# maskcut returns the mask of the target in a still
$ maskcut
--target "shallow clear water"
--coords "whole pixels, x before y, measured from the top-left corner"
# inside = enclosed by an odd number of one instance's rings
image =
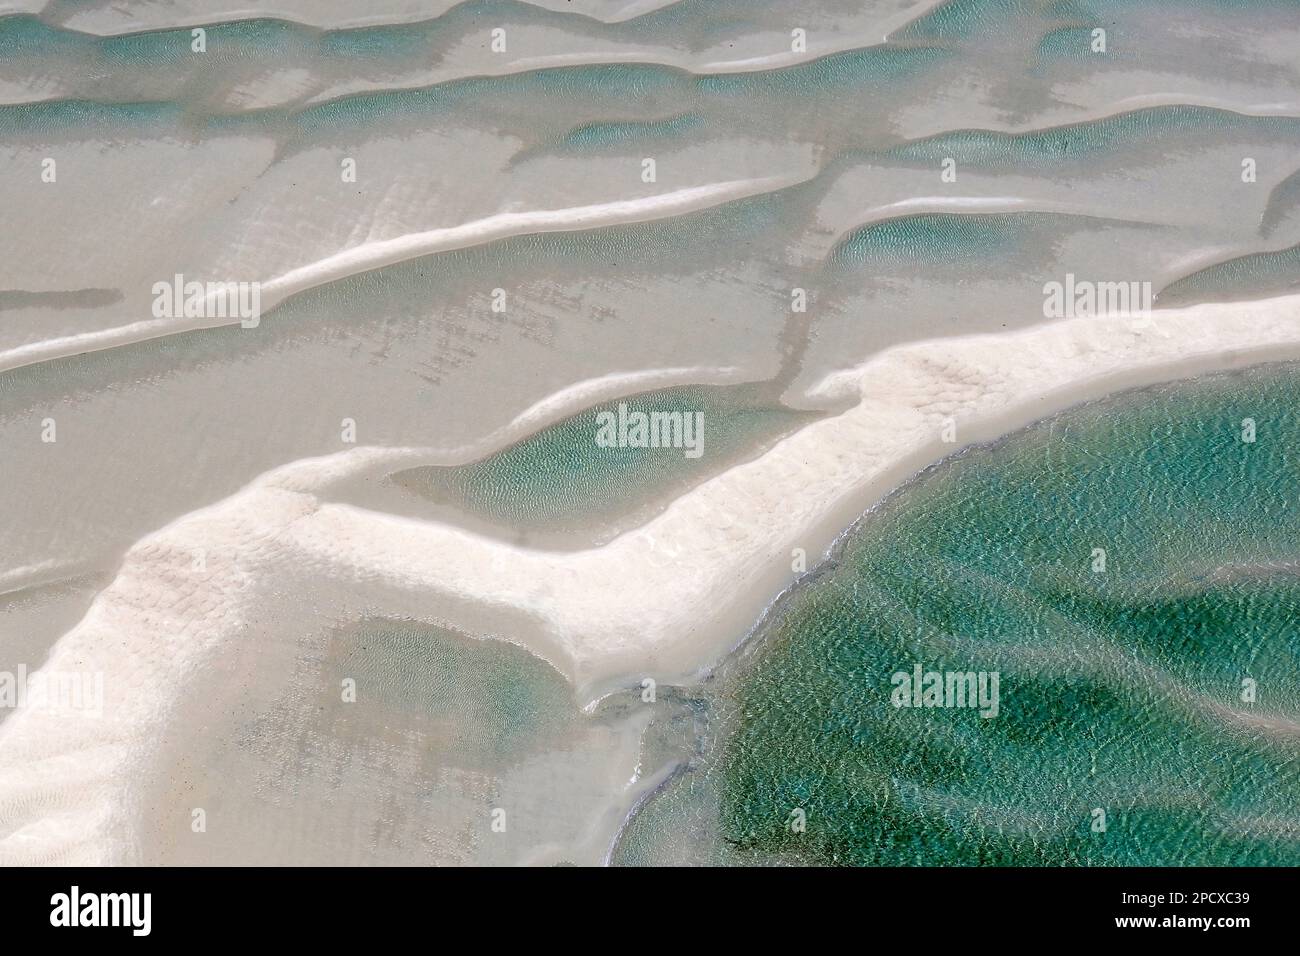
[[[408,491],[505,528],[555,529],[604,522],[632,510],[642,516],[653,506],[746,458],[756,455],[776,439],[815,419],[818,413],[790,410],[765,397],[761,388],[753,386],[722,387],[690,386],[653,391],[603,404],[570,417],[484,460],[459,467],[420,467],[397,473],[391,480]],[[603,447],[597,441],[600,413],[616,413],[621,402],[630,413],[688,415],[702,427],[686,436],[694,447]]]
[[[490,579],[469,597],[432,587],[407,598],[379,563],[349,566],[348,550],[272,565],[260,517],[212,549],[213,564],[255,562],[236,588],[154,603],[174,586],[145,539],[303,459],[369,449],[430,449],[429,462],[479,443],[577,382],[656,380],[667,369],[724,369],[745,388],[692,387],[627,398],[634,409],[704,413],[704,453],[599,446],[590,409],[473,465],[399,474],[406,498],[370,473],[321,495],[332,505],[485,529],[536,556],[603,543],[811,419],[778,403],[904,342],[1020,328],[1042,320],[1045,282],[1149,282],[1160,306],[1294,291],[1300,274],[1300,44],[1294,0],[802,0],[676,0],[653,12],[622,0],[475,0],[369,9],[321,0],[244,20],[242,7],[51,3],[35,15],[0,15],[0,205],[22,228],[0,245],[0,483],[11,506],[1,525],[0,657],[10,669],[104,649],[123,682],[183,698],[172,713],[133,691],[128,728],[144,757],[104,792],[88,782],[92,737],[68,743],[65,782],[28,757],[63,730],[6,723],[0,775],[0,857],[29,859],[28,831],[63,841],[76,827],[48,823],[78,800],[89,814],[137,801],[149,811],[129,858],[152,862],[594,862],[642,783],[684,760],[689,768],[630,825],[621,859],[827,862],[1294,859],[1291,475],[1277,417],[1261,404],[1255,445],[1185,432],[1171,404],[1118,435],[1088,410],[942,469],[894,499],[852,536],[842,562],[799,589],[752,644],[703,687],[664,687],[649,707],[633,682],[584,714],[561,673],[521,650],[397,620],[409,616],[514,639],[524,602],[503,604]],[[151,323],[155,281],[175,277],[306,284],[249,329]],[[1004,706],[998,715],[889,708],[890,675],[911,661],[999,672]],[[158,670],[172,612],[212,663]],[[98,594],[141,612],[102,633],[78,625]],[[189,813],[201,801],[214,839],[194,842]],[[45,417],[58,417],[58,444],[37,440]],[[1242,675],[1259,682],[1255,704],[1239,701]],[[509,810],[509,832],[488,829],[495,808]],[[680,543],[649,534],[657,561]],[[339,700],[342,679],[358,680],[358,702]],[[592,597],[618,586],[598,567]],[[807,814],[806,833],[785,826],[795,807]]]
[[[937,466],[887,500],[846,536],[839,556],[783,600],[750,644],[697,692],[710,715],[707,752],[632,821],[618,852],[619,862],[1092,865],[1297,864],[1300,853],[1300,412],[1300,369],[1274,367],[1143,390],[1082,407]],[[891,704],[892,674],[923,670],[998,673],[997,716],[961,707],[903,708]],[[802,810],[805,829],[790,826]]]
[[[252,669],[233,682],[230,698],[219,704],[206,698],[187,701],[182,719],[195,721],[205,732],[168,747],[164,771],[153,778],[145,863],[233,865],[291,860],[310,865],[554,862],[558,855],[585,863],[598,862],[608,840],[589,847],[598,820],[611,813],[610,833],[627,801],[624,792],[637,764],[642,718],[614,700],[595,714],[582,714],[564,677],[541,659],[506,641],[471,639],[436,626],[390,620],[367,621],[286,642],[265,642]],[[205,807],[208,831],[191,832],[189,807]]]

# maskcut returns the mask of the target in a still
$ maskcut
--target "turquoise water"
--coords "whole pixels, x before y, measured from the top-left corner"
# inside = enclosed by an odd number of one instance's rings
[[[877,222],[854,231],[833,252],[832,261],[841,266],[853,266],[874,262],[897,265],[914,260],[935,264],[1005,255],[1018,250],[1025,240],[1029,226],[1043,221],[1045,214],[926,214],[902,217]]]
[[[504,527],[558,529],[608,520],[648,500],[660,502],[743,459],[757,454],[771,442],[818,417],[815,413],[792,411],[764,398],[758,386],[713,387],[691,386],[648,392],[621,400],[631,412],[699,414],[699,456],[687,457],[686,448],[602,447],[597,441],[597,413],[618,410],[618,400],[576,414],[480,462],[458,467],[421,467],[397,473],[391,479],[403,489]]]
[[[1034,4],[1022,0],[948,0],[909,23],[896,33],[897,39],[940,41],[966,40],[983,33],[998,29],[1012,18],[1022,19],[1035,15]]]
[[[1085,215],[1031,212],[991,213],[968,212],[908,215],[875,222],[851,232],[833,251],[829,260],[834,268],[851,272],[864,266],[901,270],[924,264],[927,278],[939,274],[941,270],[994,263],[1003,270],[1013,263],[1035,268],[1047,260],[1046,253],[1061,236],[1103,232],[1117,226],[1149,230],[1153,226]]]
[[[887,500],[847,535],[837,558],[782,600],[752,642],[695,693],[709,723],[702,755],[630,823],[616,858],[623,863],[664,862],[975,865],[1207,865],[1300,864],[1300,367],[1253,370],[1130,393],[1067,412],[991,447],[974,449],[931,470]],[[899,708],[891,705],[892,675],[920,663],[926,670],[999,673],[999,713],[987,719],[971,708]],[[806,827],[790,827],[800,810]]]
[[[1157,302],[1163,306],[1178,306],[1210,301],[1230,301],[1242,299],[1259,299],[1300,292],[1300,244],[1281,250],[1250,254],[1229,259],[1197,271],[1172,283],[1158,293]]]
[[[433,742],[421,759],[454,756],[458,765],[492,773],[520,759],[541,740],[562,737],[578,719],[568,684],[559,672],[520,647],[498,640],[473,640],[437,627],[401,621],[372,620],[335,634],[328,659],[332,672],[324,685],[332,689],[338,682],[337,675],[352,678],[368,706],[362,715],[342,704],[320,719],[405,729],[426,734]]]
[[[695,114],[684,114],[669,119],[641,122],[614,122],[592,123],[574,129],[564,136],[560,142],[561,148],[586,151],[621,147],[633,144],[672,140],[702,125],[702,117]]]
[[[937,166],[945,157],[953,157],[959,164],[994,169],[1018,169],[1024,167],[1052,170],[1073,162],[1095,161],[1098,155],[1140,148],[1184,149],[1205,138],[1206,133],[1268,139],[1294,136],[1300,129],[1300,123],[1291,117],[1251,116],[1203,106],[1165,105],[1122,113],[1092,121],[1015,134],[979,129],[958,130],[920,139],[886,150],[886,157]]]

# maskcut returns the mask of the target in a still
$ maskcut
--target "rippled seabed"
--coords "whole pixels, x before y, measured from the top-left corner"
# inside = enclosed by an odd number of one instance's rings
[[[700,755],[629,825],[616,858],[625,863],[1248,865],[1300,863],[1300,370],[1287,365],[1132,392],[1082,407],[935,467],[888,499],[847,534],[837,560],[783,600],[752,643],[698,692],[710,724]],[[1000,672],[999,713],[985,720],[975,709],[898,709],[890,703],[892,673],[924,669]],[[1255,442],[1242,441],[1245,419],[1255,421]],[[1094,571],[1095,548],[1105,549],[1105,572]],[[1255,702],[1242,701],[1246,678],[1255,683]],[[806,830],[791,826],[796,807],[805,814]]]
[[[525,535],[529,530],[562,531],[582,527],[586,535],[610,536],[633,519],[645,520],[652,509],[729,466],[760,453],[782,435],[815,419],[817,414],[786,409],[763,395],[765,389],[739,385],[731,388],[681,387],[631,396],[577,414],[479,462],[457,467],[420,467],[396,473],[391,479],[397,486],[461,514],[479,518],[496,531]],[[696,450],[602,446],[593,441],[601,414],[617,415],[621,405],[630,413],[688,416],[692,423],[691,440]]]
[[[363,5],[280,0],[272,18],[212,3],[19,3],[0,16],[0,209],[0,353],[0,671],[95,659],[110,673],[108,721],[27,723],[0,707],[0,863],[86,858],[161,863],[600,863],[631,803],[680,769],[627,825],[620,862],[1293,862],[1296,839],[1292,516],[1288,376],[1260,374],[1126,396],[960,459],[893,498],[703,686],[664,686],[648,708],[638,687],[646,672],[688,674],[741,637],[755,615],[705,641],[707,613],[680,628],[699,657],[681,668],[638,642],[679,600],[680,567],[707,552],[739,569],[715,592],[748,592],[754,563],[724,502],[683,534],[654,535],[619,572],[574,558],[639,530],[702,485],[829,413],[806,390],[892,346],[968,333],[1002,333],[1042,322],[1044,281],[1149,281],[1158,307],[1292,293],[1300,280],[1300,8],[1294,0],[798,0],[475,0]],[[591,407],[528,435],[510,426],[571,388],[603,382],[600,406],[705,414],[704,456],[593,445]],[[889,675],[912,663],[1000,672],[1000,716],[888,707]],[[180,275],[278,288],[255,329],[155,316],[153,284]],[[426,449],[314,498],[259,494],[226,525],[202,518],[211,506],[315,457]],[[563,610],[555,636],[593,645],[627,607],[637,610],[608,696],[586,712],[560,652],[538,636],[529,612]],[[650,566],[669,569],[642,606],[627,586]],[[1232,438],[1248,415],[1259,423],[1254,445]],[[488,829],[495,809],[509,808],[509,830]],[[206,25],[207,53],[192,52],[195,25]],[[1257,681],[1258,701],[1240,701],[1242,678]],[[195,807],[207,810],[208,834],[190,829]],[[488,46],[499,23],[510,49]]]
[[[449,864],[507,864],[514,861],[559,862],[552,840],[579,849],[623,776],[633,771],[640,727],[584,718],[573,705],[571,689],[559,673],[523,649],[502,641],[476,641],[440,628],[399,621],[369,620],[330,632],[323,640],[302,640],[259,648],[259,660],[277,679],[228,691],[227,705],[203,712],[205,731],[169,746],[167,783],[154,794],[146,863],[175,865],[372,864],[409,864],[413,854]],[[511,827],[487,842],[474,839],[490,807],[509,806]],[[196,841],[189,827],[189,807],[206,807],[208,826],[226,838]]]

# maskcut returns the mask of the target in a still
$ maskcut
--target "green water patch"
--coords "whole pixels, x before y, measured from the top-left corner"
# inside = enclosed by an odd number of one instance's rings
[[[490,101],[495,109],[509,112],[511,103],[518,104],[519,115],[535,120],[551,114],[564,115],[578,102],[593,112],[626,112],[628,102],[639,102],[647,110],[661,109],[665,111],[695,98],[688,74],[682,71],[649,64],[594,64],[551,68],[501,76],[454,79],[423,88],[373,91],[345,96],[300,110],[288,117],[288,130],[307,144],[336,135],[356,133],[380,124],[418,124],[444,120],[453,109],[473,110]]]
[[[1300,862],[1300,428],[1300,367],[1275,366],[1128,393],[1066,412],[990,447],[973,449],[930,470],[867,515],[846,537],[836,557],[781,601],[756,635],[700,692],[711,715],[712,748],[630,822],[616,858],[621,862],[794,863],[844,865],[1295,865]],[[998,676],[996,708],[963,705],[960,695],[934,697],[947,706],[898,706],[918,699],[895,696],[920,666],[923,673]]]
[[[1014,19],[1021,21],[1038,13],[1037,4],[1018,0],[950,0],[937,6],[895,32],[896,39],[919,40],[938,42],[965,40],[1005,28],[1008,21]]]
[[[1225,302],[1293,294],[1300,291],[1300,244],[1281,250],[1248,254],[1214,264],[1175,281],[1160,291],[1154,300],[1157,306],[1171,307],[1203,302]]]
[[[883,220],[855,230],[841,242],[831,254],[831,261],[837,266],[848,267],[871,263],[899,264],[910,261],[937,263],[972,260],[1015,251],[1024,241],[1027,214],[923,214]]]
[[[1118,47],[1122,38],[1114,26],[1070,26],[1049,30],[1041,39],[1037,50],[1040,61],[1051,62],[1066,60],[1085,62],[1091,59],[1102,63],[1113,57],[1109,51]],[[1094,33],[1098,29],[1105,29],[1105,47],[1101,47],[1101,38]],[[1132,42],[1130,36],[1123,39]]]
[[[90,101],[69,99],[0,106],[0,137],[16,139],[21,136],[36,142],[45,142],[44,137],[67,134],[75,131],[78,135],[114,137],[154,135],[158,129],[179,128],[184,116],[183,108],[169,103],[137,103],[103,104]]]
[[[716,96],[760,95],[804,98],[819,93],[846,93],[870,89],[878,84],[916,78],[929,68],[950,58],[951,52],[939,46],[876,46],[834,53],[805,63],[762,71],[720,74],[700,77],[695,81],[702,92]]]
[[[522,648],[501,640],[475,640],[437,627],[400,621],[372,620],[333,634],[327,661],[334,674],[326,683],[353,680],[358,700],[365,699],[366,708],[336,707],[330,718],[348,723],[365,723],[369,734],[381,734],[391,727],[419,728],[444,756],[454,753],[457,765],[493,773],[536,748],[538,740],[562,737],[580,718],[568,684],[560,672]],[[338,727],[339,732],[359,733],[359,727]]]
[[[736,97],[805,97],[818,90],[830,92],[869,88],[878,83],[913,77],[950,54],[932,47],[898,48],[879,47],[833,54],[806,63],[764,71],[698,76],[679,69],[647,63],[601,64],[555,67],[496,77],[477,77],[449,81],[421,89],[380,91],[353,95],[305,109],[291,117],[296,133],[309,138],[352,126],[397,118],[406,123],[436,117],[457,106],[469,106],[487,96],[500,103],[523,102],[530,117],[545,115],[552,102],[556,110],[569,109],[575,101],[584,101],[590,110],[625,114],[629,103],[636,103],[640,111],[699,110],[711,104],[728,107]]]
[[[445,628],[409,621],[367,619],[314,638],[290,637],[261,650],[281,660],[262,680],[244,680],[217,713],[199,700],[192,702],[209,733],[196,747],[174,748],[173,771],[187,779],[186,796],[175,794],[170,772],[156,779],[159,802],[201,800],[223,841],[188,840],[188,813],[162,813],[162,832],[174,837],[156,842],[146,856],[151,862],[228,864],[242,858],[260,863],[476,864],[499,865],[552,858],[561,846],[584,862],[595,862],[604,847],[589,835],[594,824],[613,830],[625,798],[618,783],[629,778],[643,753],[636,745],[644,718],[623,695],[611,695],[592,713],[583,713],[562,674],[521,647],[498,640],[476,640]]]
[[[1300,121],[1287,117],[1256,117],[1208,107],[1180,105],[1167,105],[1132,111],[1092,121],[1015,134],[979,129],[956,130],[909,142],[882,153],[887,158],[935,166],[950,156],[963,166],[969,165],[993,169],[1031,169],[1049,171],[1072,161],[1082,161],[1106,154],[1119,154],[1138,147],[1153,148],[1204,145],[1206,135],[1300,139]]]
[[[694,485],[758,453],[784,435],[818,418],[818,413],[790,410],[766,397],[762,386],[685,386],[659,390],[609,402],[573,415],[486,459],[465,466],[412,468],[392,475],[390,480],[400,487],[433,502],[502,528],[563,531],[590,524],[598,526],[632,514],[639,518]],[[645,422],[644,434],[637,429],[637,421]]]
[[[634,150],[638,155],[652,146],[675,146],[685,143],[690,135],[704,130],[708,127],[700,113],[685,113],[661,119],[639,121],[633,120],[594,121],[577,126],[549,141],[522,150],[512,158],[512,163],[517,164],[541,155],[592,156],[605,156],[623,154]]]
[[[902,216],[874,222],[852,231],[834,247],[827,261],[833,268],[852,271],[865,266],[896,268],[923,265],[929,270],[958,269],[976,264],[1002,267],[1007,262],[1027,263],[1046,258],[1066,233],[1119,227],[1148,229],[1152,227],[1109,218],[1045,212],[965,212],[961,213],[930,213]]]
[[[564,136],[560,142],[561,149],[579,152],[596,151],[606,149],[615,149],[650,142],[674,140],[686,133],[701,126],[703,118],[696,114],[685,114],[663,120],[643,121],[602,122],[587,124],[574,129]]]

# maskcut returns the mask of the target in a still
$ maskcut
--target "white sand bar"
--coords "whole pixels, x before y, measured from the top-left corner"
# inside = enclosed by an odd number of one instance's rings
[[[298,620],[304,632],[371,613],[422,617],[478,634],[492,634],[527,644],[570,676],[583,698],[644,675],[678,679],[706,667],[742,637],[777,594],[792,582],[791,550],[804,547],[812,562],[855,517],[916,470],[965,444],[987,440],[1065,406],[1124,387],[1276,359],[1300,358],[1300,295],[1156,312],[1151,319],[1116,317],[1055,322],[1012,333],[934,340],[897,347],[822,381],[811,397],[861,398],[850,410],[805,427],[760,456],[690,490],[654,519],[595,550],[557,553],[524,550],[449,526],[383,514],[328,500],[327,491],[339,479],[389,460],[401,468],[416,451],[370,448],[287,464],[216,505],[185,516],[137,543],[81,621],[53,646],[45,671],[103,673],[104,706],[98,718],[61,706],[20,709],[0,725],[0,864],[31,862],[99,863],[130,860],[142,807],[132,806],[133,789],[170,731],[169,711],[185,695],[218,693],[231,661],[275,621]],[[944,423],[956,420],[958,445],[940,442]]]

